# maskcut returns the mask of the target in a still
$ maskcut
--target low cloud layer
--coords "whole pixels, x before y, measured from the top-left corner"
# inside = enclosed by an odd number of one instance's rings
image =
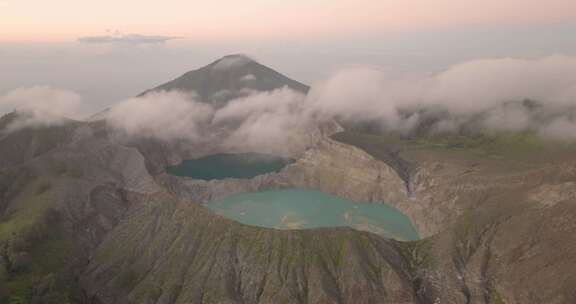
[[[230,101],[226,106],[217,108],[208,103],[202,102],[195,95],[178,92],[154,92],[141,97],[126,100],[113,107],[106,116],[109,123],[133,136],[155,137],[167,140],[187,140],[198,143],[209,142],[233,149],[272,150],[284,149],[284,145],[301,137],[303,131],[308,130],[311,120],[306,116],[304,106],[305,96],[290,89],[284,88],[270,92],[258,93]]]
[[[0,96],[0,115],[14,111],[20,112],[26,114],[12,124],[8,129],[15,129],[32,126],[47,126],[61,123],[69,119],[79,118],[81,115],[81,108],[82,100],[81,96],[72,91],[45,86],[36,86],[34,87],[18,88]]]
[[[234,100],[216,112],[213,119],[213,124],[217,126],[234,126],[234,131],[227,136],[224,142],[225,146],[241,148],[245,147],[255,149],[263,147],[273,147],[280,148],[284,145],[294,145],[303,138],[305,132],[309,132],[312,128],[312,121],[305,109],[305,96],[288,88],[282,88],[271,92],[259,93],[246,97]]]
[[[516,132],[533,130],[547,137],[575,139],[576,135],[570,131],[576,124],[575,118],[576,96],[576,57],[552,56],[534,60],[514,59],[510,58],[472,61],[454,66],[436,75],[406,79],[399,79],[375,69],[353,69],[340,71],[327,80],[314,87],[309,97],[309,104],[312,109],[326,115],[340,117],[353,121],[378,121],[383,128],[407,132],[426,122],[431,131],[445,132],[461,130],[465,125],[486,131],[511,131]]]
[[[179,37],[156,35],[128,34],[124,34],[117,31],[112,31],[109,35],[93,36],[87,36],[78,38],[78,41],[82,43],[93,44],[112,44],[135,45],[152,45],[163,44],[170,40],[179,39]]]
[[[156,135],[165,138],[178,138],[218,140],[228,147],[249,147],[280,146],[295,142],[305,132],[309,132],[319,120],[327,121],[333,118],[350,123],[374,123],[384,131],[396,131],[405,134],[424,131],[428,134],[448,132],[516,132],[533,131],[546,138],[568,140],[576,139],[576,57],[552,56],[535,60],[513,59],[509,58],[471,61],[451,67],[440,73],[422,77],[400,78],[372,68],[355,68],[342,70],[314,86],[308,96],[303,95],[286,88],[264,93],[255,92],[246,97],[233,100],[221,108],[215,108],[208,104],[200,102],[193,96],[170,92],[160,92],[126,101],[113,108],[109,119],[116,125],[133,134]],[[229,64],[238,64],[235,60]]]
[[[204,103],[196,102],[194,95],[178,92],[153,92],[141,97],[133,98],[125,100],[110,109],[107,115],[107,119],[112,125],[121,129],[132,135],[141,135],[166,139],[171,140],[199,140],[203,134],[202,130],[206,124],[210,121],[214,111],[210,105]]]
[[[111,125],[131,135],[155,137],[170,140],[186,140],[196,142],[215,142],[226,147],[257,150],[261,148],[280,147],[296,144],[305,133],[314,132],[317,122],[335,119],[354,124],[368,123],[384,130],[404,133],[425,132],[429,134],[449,132],[534,132],[545,138],[576,141],[576,57],[562,56],[551,56],[532,60],[510,58],[472,61],[453,66],[435,75],[404,78],[373,68],[354,68],[342,70],[314,85],[307,97],[286,87],[270,92],[250,92],[247,96],[229,101],[226,105],[217,107],[199,100],[195,95],[178,92],[156,92],[125,100],[110,109],[106,116]],[[12,91],[0,97],[0,112],[17,109],[35,113],[36,119],[30,124],[44,124],[57,123],[51,118],[60,116],[77,117],[81,97],[72,92],[48,87],[34,87]],[[239,64],[236,57],[225,64]]]

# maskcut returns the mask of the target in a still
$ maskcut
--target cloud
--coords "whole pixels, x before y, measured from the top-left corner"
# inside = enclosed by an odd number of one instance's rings
[[[15,129],[32,126],[44,126],[58,124],[64,122],[69,118],[78,119],[82,114],[80,110],[82,104],[82,100],[81,96],[74,92],[68,90],[50,87],[51,86],[36,86],[15,89],[5,94],[0,96],[0,113],[7,113],[12,111],[16,111],[27,114],[22,115],[20,119],[13,123],[9,129]]]
[[[572,119],[565,117],[561,117],[553,120],[547,124],[541,127],[538,131],[540,136],[544,138],[556,140],[567,141],[576,140],[576,122]]]
[[[487,60],[477,60],[454,66],[429,80],[428,89],[421,98],[428,102],[442,104],[457,112],[482,111],[505,101],[518,100],[528,98],[544,102],[548,105],[560,105],[573,102],[576,83],[576,57],[560,56],[551,56],[534,60],[516,59],[510,58]]]
[[[250,96],[233,100],[215,113],[213,121],[214,126],[229,126],[232,131],[225,137],[223,145],[234,148],[247,148],[270,151],[284,149],[288,146],[298,146],[305,145],[306,133],[312,131],[312,119],[305,107],[305,95],[285,87],[269,92],[256,93]]]
[[[141,97],[131,98],[123,101],[111,108],[106,118],[112,126],[123,130],[130,135],[139,136],[155,137],[170,140],[180,139],[193,140],[197,140],[201,138],[204,126],[210,121],[214,111],[210,105],[195,101],[195,95],[179,92],[163,92],[151,92]]]
[[[353,68],[341,70],[315,85],[307,96],[286,88],[265,92],[247,92],[247,96],[232,100],[222,107],[200,102],[194,95],[175,92],[158,92],[127,100],[112,108],[108,120],[115,126],[133,134],[171,139],[183,139],[197,142],[206,141],[232,149],[276,151],[293,147],[305,148],[311,134],[318,130],[319,121],[334,119],[355,123],[375,123],[384,130],[409,134],[413,132],[517,132],[532,131],[546,138],[575,140],[576,132],[576,58],[565,56],[551,56],[532,60],[510,58],[472,61],[453,66],[438,74],[419,77],[398,77],[374,68]],[[225,64],[238,64],[235,58]]]
[[[382,119],[392,124],[397,123],[399,118],[397,110],[397,105],[405,102],[411,94],[407,83],[390,79],[384,72],[370,68],[354,68],[339,71],[328,79],[321,82],[312,88],[309,98],[309,103],[313,110],[325,115],[338,117],[349,120],[359,120]]]
[[[258,116],[264,113],[274,113],[289,114],[293,108],[300,106],[304,100],[305,96],[302,94],[286,87],[268,92],[255,93],[250,96],[233,100],[215,114],[214,119],[216,123],[239,119],[244,120],[251,116]]]
[[[288,88],[283,88],[274,91],[257,93],[230,101],[227,105],[221,108],[216,108],[209,103],[199,102],[196,95],[174,91],[153,92],[140,97],[133,98],[123,101],[111,108],[105,116],[110,125],[132,136],[151,137],[167,140],[183,140],[196,143],[207,142],[215,146],[221,146],[231,149],[281,153],[292,147],[299,147],[307,143],[304,139],[312,126],[310,117],[306,115],[303,106],[305,96]]]
[[[123,34],[116,31],[110,35],[94,36],[87,36],[78,38],[78,41],[82,43],[93,44],[111,44],[134,45],[154,45],[163,44],[170,40],[179,39],[180,37],[171,36],[153,35],[131,34]]]
[[[562,126],[569,127],[565,121],[551,122],[560,117],[576,114],[573,108],[576,104],[576,57],[556,55],[532,60],[509,58],[471,61],[453,66],[438,74],[413,78],[395,78],[381,71],[370,68],[359,68],[342,70],[313,87],[309,98],[310,106],[316,111],[328,115],[358,122],[377,121],[384,129],[406,132],[427,123],[428,130],[447,132],[456,132],[464,127],[481,131],[506,131],[515,132],[546,129],[555,130]],[[540,134],[551,134],[547,130]]]
[[[502,131],[517,132],[526,130],[531,126],[532,119],[530,111],[521,103],[509,103],[496,106],[487,111],[481,122],[482,126],[488,130]]]

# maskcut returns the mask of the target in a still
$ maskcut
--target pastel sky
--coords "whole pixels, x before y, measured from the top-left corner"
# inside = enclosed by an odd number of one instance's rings
[[[109,28],[131,33],[145,33],[149,35],[168,35],[207,40],[279,37],[288,38],[316,35],[332,35],[361,32],[443,30],[470,26],[495,25],[531,25],[576,20],[576,1],[572,0],[353,0],[206,0],[199,1],[185,0],[144,1],[140,0],[49,0],[0,0],[0,41],[48,41],[72,39],[79,36],[98,34]]]

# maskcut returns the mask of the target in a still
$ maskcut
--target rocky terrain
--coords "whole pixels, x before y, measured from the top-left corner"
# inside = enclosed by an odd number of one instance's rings
[[[220,148],[117,137],[105,122],[66,121],[59,125],[24,128],[8,132],[6,126],[21,114],[13,113],[0,118],[0,303],[148,303],[152,304],[193,303],[507,303],[576,303],[576,159],[572,145],[533,145],[522,136],[485,137],[474,141],[469,138],[405,138],[334,131],[318,132],[303,150],[291,155],[297,160],[280,172],[243,180],[200,181],[167,175],[162,168],[188,157],[213,153]],[[401,242],[346,228],[281,231],[247,226],[222,218],[203,206],[212,200],[242,192],[294,187],[317,189],[357,201],[369,203],[386,202],[410,216],[423,239],[415,242]]]

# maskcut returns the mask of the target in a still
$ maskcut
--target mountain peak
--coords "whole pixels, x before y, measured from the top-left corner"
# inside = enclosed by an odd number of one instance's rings
[[[242,53],[238,53],[234,54],[231,54],[223,56],[220,60],[227,59],[244,59],[252,61],[255,61],[249,55]]]
[[[228,70],[228,69],[241,67],[247,65],[251,63],[256,63],[256,61],[246,55],[242,54],[234,54],[232,55],[227,55],[216,61],[211,65],[213,69],[220,70]]]
[[[257,92],[266,92],[286,87],[304,94],[308,92],[308,86],[289,78],[243,54],[231,54],[221,58],[204,67],[188,72],[181,76],[171,81],[143,93],[142,95],[152,91],[168,91],[177,90],[187,92],[193,92],[199,97],[200,101],[205,102],[213,103],[218,106],[226,103],[230,100],[248,95]]]

